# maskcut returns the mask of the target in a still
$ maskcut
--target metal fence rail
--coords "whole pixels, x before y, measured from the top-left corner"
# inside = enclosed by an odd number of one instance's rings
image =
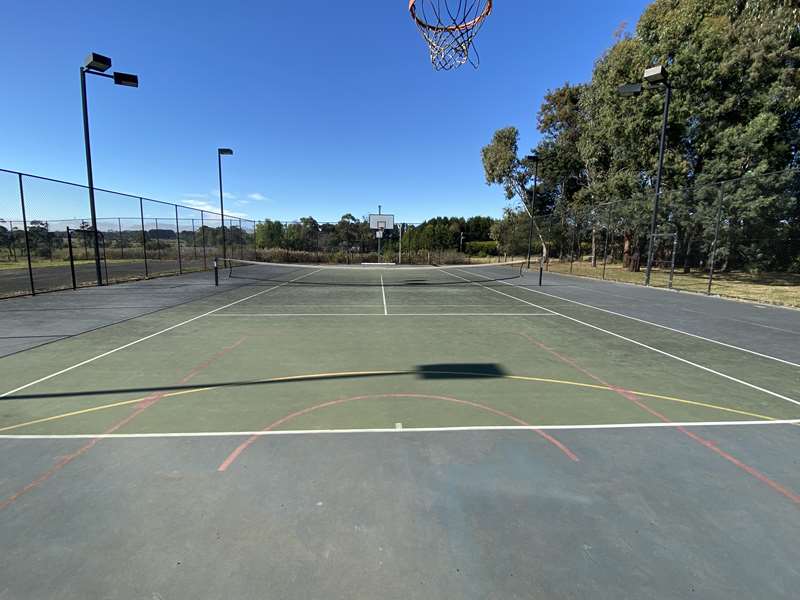
[[[96,285],[94,237],[98,238],[103,284],[211,269],[213,256],[222,254],[222,215],[215,212],[99,188],[95,188],[97,232],[93,229],[89,218],[61,219],[50,218],[56,209],[60,214],[89,215],[88,186],[4,169],[0,169],[0,298]],[[232,257],[251,258],[255,256],[255,221],[226,215],[224,219],[226,250]]]

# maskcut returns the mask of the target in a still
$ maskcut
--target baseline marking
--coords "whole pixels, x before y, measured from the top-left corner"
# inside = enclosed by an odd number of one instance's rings
[[[274,290],[288,284],[313,274],[321,270],[319,269],[299,277],[264,290],[186,320],[118,347],[55,372],[13,389],[1,394],[0,398],[3,398],[83,366],[135,345],[153,338],[157,336],[218,312]]]
[[[567,315],[554,311],[550,311],[563,318],[612,336],[678,361],[744,386],[800,406],[800,401],[724,373],[654,347],[628,337]],[[476,282],[475,284],[490,291],[515,299],[523,303],[545,310],[549,309],[520,298],[499,291]],[[506,282],[500,282],[513,287],[520,287]],[[526,288],[518,288],[525,290]]]
[[[603,424],[583,424],[512,426],[473,426],[451,427],[410,427],[338,429],[243,431],[175,432],[150,433],[106,434],[52,434],[0,435],[1,440],[59,440],[82,439],[138,439],[226,437],[251,437],[311,435],[326,434],[389,433],[411,433],[479,431],[523,431],[544,430],[561,431],[584,430],[603,430],[701,428],[706,427],[743,427],[800,425],[800,420],[751,421],[672,422],[617,423]]]

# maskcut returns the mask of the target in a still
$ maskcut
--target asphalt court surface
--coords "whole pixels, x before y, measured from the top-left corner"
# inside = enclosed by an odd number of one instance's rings
[[[547,274],[538,288],[535,273],[511,280],[489,270],[472,271],[454,267],[437,271],[439,285],[398,285],[408,274],[392,268],[363,270],[347,285],[328,285],[326,270],[302,269],[281,281],[223,277],[218,289],[202,274],[2,301],[0,314],[7,337],[0,336],[0,446],[6,459],[0,475],[0,532],[7,558],[0,568],[0,597],[335,597],[632,597],[792,597],[800,582],[800,464],[800,311]]]

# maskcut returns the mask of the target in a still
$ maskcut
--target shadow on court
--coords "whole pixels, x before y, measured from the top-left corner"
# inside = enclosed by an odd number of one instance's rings
[[[92,390],[80,390],[57,392],[15,394],[7,397],[0,398],[0,402],[22,400],[74,397],[106,396],[119,394],[168,392],[206,388],[216,389],[285,384],[315,381],[365,379],[372,379],[402,375],[414,376],[420,379],[473,379],[502,378],[507,376],[506,371],[499,365],[492,363],[457,363],[449,364],[418,365],[414,370],[402,371],[336,373],[317,375],[304,375],[272,378],[268,379],[202,383],[202,384],[143,387],[116,388]]]

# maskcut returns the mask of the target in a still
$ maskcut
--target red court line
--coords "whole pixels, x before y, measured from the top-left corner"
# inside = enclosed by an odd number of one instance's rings
[[[446,396],[415,394],[396,394],[365,395],[346,398],[327,402],[300,410],[285,416],[264,428],[261,432],[266,432],[274,429],[279,426],[296,418],[320,409],[359,400],[394,398],[412,398],[419,399],[440,400],[469,406],[504,417],[522,426],[529,427],[536,433],[560,450],[574,462],[579,462],[578,458],[568,447],[553,436],[539,429],[519,418],[503,411],[478,403]],[[237,447],[218,467],[218,471],[225,472],[237,458],[251,445],[262,436],[253,435]]]
[[[9,497],[0,503],[0,512],[22,496],[44,483],[59,471],[92,448],[101,441],[102,437],[98,437],[91,440],[74,452],[61,458],[49,469]],[[129,415],[119,421],[103,432],[101,435],[112,434],[129,423],[147,409],[155,404],[164,397],[165,392],[159,392],[145,398],[135,405],[136,409]],[[180,383],[186,383],[223,355],[233,350],[245,341],[246,335],[229,347],[225,347],[203,363],[194,368],[180,380]]]
[[[795,503],[800,505],[800,495],[794,492],[771,479],[755,468],[748,465],[720,448],[713,442],[683,427],[679,426],[674,428],[681,432],[696,442],[712,451],[735,466],[768,486],[772,489]],[[668,417],[644,404],[632,391],[610,384],[598,376],[589,371],[580,365],[573,359],[560,353],[541,342],[524,333],[519,334],[534,344],[595,381],[610,388],[663,422],[668,423],[672,422]]]

